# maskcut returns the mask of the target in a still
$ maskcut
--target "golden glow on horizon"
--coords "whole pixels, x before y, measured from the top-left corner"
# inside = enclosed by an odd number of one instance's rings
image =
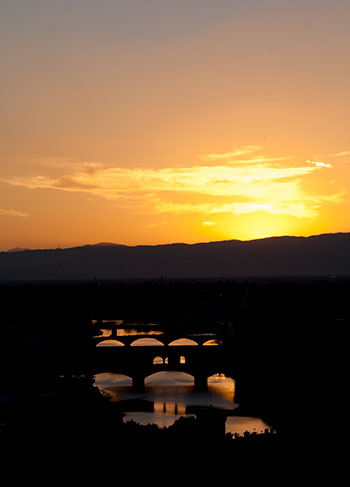
[[[199,157],[199,161],[211,161],[210,165],[198,163],[184,167],[152,168],[136,168],[104,167],[100,164],[85,163],[75,164],[69,172],[58,160],[55,166],[58,173],[54,178],[45,172],[9,178],[0,178],[0,182],[13,186],[36,190],[45,190],[80,193],[105,200],[112,206],[131,215],[141,215],[145,220],[160,216],[162,221],[148,224],[148,229],[164,227],[165,233],[169,232],[168,219],[179,217],[184,218],[188,215],[195,216],[207,238],[220,234],[220,219],[224,217],[226,228],[222,233],[227,238],[253,239],[277,235],[293,234],[295,225],[290,220],[310,221],[318,218],[323,207],[329,205],[339,205],[343,203],[346,194],[345,189],[338,186],[338,192],[331,187],[316,193],[306,190],[304,182],[321,171],[331,171],[333,167],[330,162],[307,160],[302,164],[295,162],[291,156],[281,157],[270,157],[263,154],[261,147],[250,146],[236,149],[228,153],[205,154]],[[230,218],[240,217],[239,228],[226,222]],[[12,216],[29,216],[25,213],[14,212]],[[177,240],[170,233],[168,237],[168,241]]]
[[[252,213],[245,218],[239,231],[241,241],[242,240],[251,240],[252,230],[254,228],[254,239],[265,238],[273,236],[278,236],[295,235],[296,233],[295,228],[293,228],[293,222],[283,216],[267,214],[262,212],[255,212],[257,213]]]

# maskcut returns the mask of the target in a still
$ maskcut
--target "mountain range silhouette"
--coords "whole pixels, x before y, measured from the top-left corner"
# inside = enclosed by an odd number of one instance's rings
[[[7,252],[0,252],[0,280],[28,280],[115,279],[186,278],[235,278],[240,277],[327,276],[331,275],[344,276],[350,275],[350,233],[336,233],[316,235],[308,237],[282,236],[246,241],[234,240],[192,244],[179,243],[160,245],[149,245],[129,246],[110,243],[102,243],[62,249],[19,250]]]

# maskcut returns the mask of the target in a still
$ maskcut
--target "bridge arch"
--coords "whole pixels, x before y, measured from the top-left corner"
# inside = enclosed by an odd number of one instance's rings
[[[97,387],[105,388],[117,386],[132,386],[132,377],[126,374],[121,373],[109,372],[101,372],[103,373],[96,374],[94,378],[94,382]]]
[[[180,385],[194,385],[194,376],[186,372],[179,370],[172,371],[161,371],[152,373],[145,377],[145,385],[169,385],[167,384],[175,385],[173,384]]]
[[[130,346],[164,346],[164,345],[160,340],[153,338],[149,338],[146,337],[142,338],[138,338],[132,342],[131,341]]]
[[[153,365],[157,365],[168,364],[168,357],[156,356],[153,360]]]
[[[207,340],[207,341],[203,343],[203,346],[218,346],[219,344],[218,340],[216,339],[211,339]]]
[[[169,346],[198,346],[198,344],[195,340],[186,338],[181,338],[174,340],[169,343]]]
[[[114,347],[125,346],[123,342],[113,339],[107,339],[99,342],[96,346],[97,347]]]

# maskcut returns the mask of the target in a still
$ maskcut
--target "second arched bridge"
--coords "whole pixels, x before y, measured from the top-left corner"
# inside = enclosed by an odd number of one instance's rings
[[[223,344],[213,333],[203,334],[190,334],[180,337],[173,333],[165,333],[154,335],[144,334],[120,336],[115,332],[107,336],[95,337],[94,362],[94,373],[111,372],[123,374],[132,378],[134,390],[143,390],[145,378],[157,372],[164,371],[179,371],[187,373],[194,377],[194,385],[197,390],[207,390],[207,378],[218,373],[227,373],[225,356]],[[153,345],[141,343],[145,339],[149,340]]]

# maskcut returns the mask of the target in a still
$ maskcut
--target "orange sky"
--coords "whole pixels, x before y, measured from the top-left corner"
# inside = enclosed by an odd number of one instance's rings
[[[306,235],[350,230],[349,180],[350,144],[348,128],[350,72],[350,3],[345,0],[302,0],[293,2],[281,0],[176,0],[136,0],[120,1],[64,0],[48,2],[43,0],[6,0],[0,4],[0,145],[0,251],[16,247],[62,247],[107,241],[131,245],[257,238],[275,235]]]

